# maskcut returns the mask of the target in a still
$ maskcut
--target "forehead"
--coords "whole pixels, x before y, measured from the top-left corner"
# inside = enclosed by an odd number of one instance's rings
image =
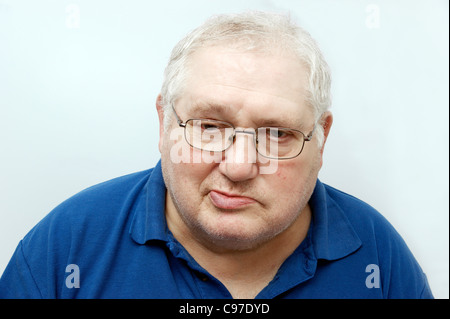
[[[219,46],[213,46],[199,49],[191,55],[188,64],[190,71],[189,82],[199,83],[205,81],[233,86],[241,86],[244,88],[257,90],[264,89],[267,93],[296,99],[304,97],[304,92],[308,86],[308,75],[307,69],[298,57],[292,53],[285,51],[267,51],[261,52],[245,51]]]
[[[191,56],[189,63],[189,71],[184,94],[185,99],[189,100],[188,105],[197,110],[204,110],[210,108],[215,111],[221,111],[230,114],[254,113],[260,117],[272,118],[276,115],[283,118],[295,116],[299,118],[304,117],[310,110],[307,101],[307,94],[308,76],[306,68],[295,55],[285,52],[270,53],[246,52],[239,51],[225,47],[201,48]]]

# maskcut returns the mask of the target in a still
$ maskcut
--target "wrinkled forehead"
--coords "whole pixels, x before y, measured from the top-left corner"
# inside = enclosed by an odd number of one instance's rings
[[[306,68],[296,55],[286,52],[276,52],[242,51],[227,47],[215,46],[200,49],[191,55],[189,63],[189,73],[186,79],[184,94],[185,99],[189,99],[191,105],[198,105],[197,100],[205,100],[220,105],[227,105],[236,106],[235,110],[247,106],[259,106],[261,111],[283,113],[283,108],[290,112],[297,109],[301,110],[308,107],[308,73]]]

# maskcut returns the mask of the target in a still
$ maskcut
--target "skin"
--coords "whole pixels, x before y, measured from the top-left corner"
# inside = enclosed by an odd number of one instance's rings
[[[193,163],[193,159],[202,155],[200,150],[189,148],[190,152],[184,155],[183,162],[175,164],[170,152],[176,143],[186,143],[182,138],[175,140],[170,138],[171,131],[179,127],[174,118],[171,127],[165,130],[163,124],[163,110],[158,96],[157,107],[160,124],[160,139],[159,144],[164,179],[167,187],[166,206],[166,217],[169,229],[200,265],[224,284],[234,298],[253,298],[270,282],[283,262],[305,238],[310,223],[311,213],[308,201],[313,191],[322,162],[323,146],[319,147],[315,139],[307,143],[299,157],[287,160],[272,160],[262,159],[254,152],[249,151],[249,147],[255,148],[250,134],[238,134],[232,147],[221,153],[212,154],[215,161],[211,163]],[[206,118],[225,121],[244,129],[265,126],[279,126],[302,130],[306,135],[314,128],[314,115],[306,101],[307,73],[304,67],[294,56],[287,53],[261,54],[250,52],[241,52],[223,47],[208,47],[197,51],[190,59],[190,76],[183,95],[175,104],[175,108],[182,121],[192,118]],[[322,118],[326,140],[332,123],[332,115],[328,111]],[[262,168],[273,164],[277,168],[270,174],[261,174]]]

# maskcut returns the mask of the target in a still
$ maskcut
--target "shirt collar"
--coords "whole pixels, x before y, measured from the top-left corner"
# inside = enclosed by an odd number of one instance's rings
[[[336,260],[344,257],[359,249],[362,243],[356,232],[344,212],[336,201],[328,195],[326,186],[317,180],[316,186],[309,202],[313,213],[312,241],[315,253],[317,259]]]
[[[322,259],[333,260],[345,257],[358,249],[361,245],[361,241],[344,213],[337,203],[328,195],[324,184],[317,180],[316,186],[309,202],[313,213],[312,238],[312,242],[315,254],[317,259]],[[148,241],[156,240],[165,242],[169,241],[167,225],[164,212],[165,206],[166,189],[162,175],[161,162],[160,160],[151,172],[147,183],[145,187],[146,197],[144,197],[145,205],[140,205],[141,209],[136,210],[130,229],[130,234],[134,241],[140,244],[144,244]]]
[[[140,244],[144,244],[148,241],[155,240],[168,241],[168,230],[165,215],[165,207],[166,187],[163,179],[161,166],[161,162],[160,160],[151,172],[148,181],[145,186],[144,191],[147,195],[142,198],[145,202],[144,205],[140,205],[141,209],[136,210],[130,228],[130,234],[134,241]]]

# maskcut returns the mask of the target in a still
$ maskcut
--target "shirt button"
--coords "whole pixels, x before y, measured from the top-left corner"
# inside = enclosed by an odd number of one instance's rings
[[[205,282],[209,280],[208,276],[200,272],[197,272],[197,276],[201,281]]]

